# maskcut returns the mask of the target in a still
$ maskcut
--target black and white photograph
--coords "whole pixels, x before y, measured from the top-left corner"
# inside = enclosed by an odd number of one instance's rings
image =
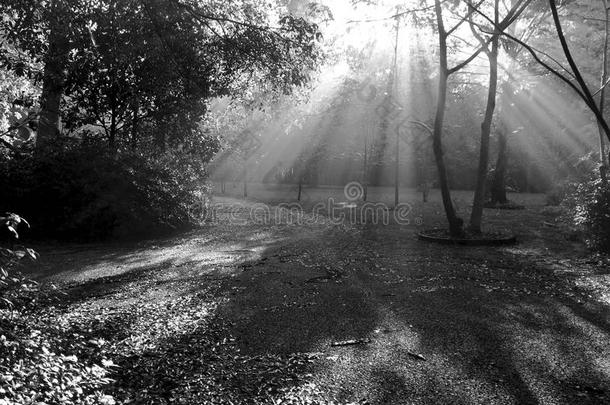
[[[608,405],[610,397],[610,0],[0,0],[0,405]]]

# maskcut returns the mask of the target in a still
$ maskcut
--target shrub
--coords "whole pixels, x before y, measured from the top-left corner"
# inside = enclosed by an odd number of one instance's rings
[[[570,210],[574,223],[583,230],[586,242],[589,247],[595,250],[610,253],[610,185],[604,184],[601,180],[597,179],[580,183],[564,202]]]
[[[4,190],[4,199],[0,202],[5,210],[19,210],[36,225],[33,229],[36,235],[61,239],[93,240],[115,237],[152,235],[191,225],[189,209],[207,189],[205,185],[205,170],[202,163],[187,154],[169,153],[159,154],[125,151],[113,151],[96,142],[79,142],[56,145],[42,152],[22,154],[2,159],[0,169],[0,188]]]
[[[35,261],[39,256],[33,249],[24,248],[18,252],[0,246],[0,309],[11,309],[15,306],[15,301],[20,299],[25,295],[37,290],[37,283],[24,277],[18,270],[21,259],[28,257]],[[20,224],[25,224],[29,225],[25,219],[14,213],[6,213],[0,216],[0,234],[7,237],[8,244],[13,245],[15,241],[19,239],[18,229]]]
[[[27,278],[18,271],[18,263],[24,256],[28,256],[34,259],[38,256],[33,250],[29,249],[20,252],[16,252],[9,249],[0,248],[0,309],[10,309],[17,305],[21,304],[22,298],[30,293],[37,291],[37,283]]]
[[[112,397],[103,393],[101,389],[109,383],[109,368],[114,366],[113,362],[102,357],[97,363],[78,358],[75,354],[68,355],[56,352],[58,346],[69,346],[73,352],[83,352],[87,343],[73,335],[62,334],[54,336],[48,332],[48,322],[38,316],[29,316],[24,304],[40,293],[35,282],[26,278],[18,272],[20,262],[23,257],[37,258],[37,254],[31,249],[16,251],[0,247],[0,405],[37,404],[114,405],[115,401]],[[12,223],[3,217],[0,228],[13,227]]]

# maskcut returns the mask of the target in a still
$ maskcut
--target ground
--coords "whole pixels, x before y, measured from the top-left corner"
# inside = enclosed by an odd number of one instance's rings
[[[322,216],[315,221],[286,212],[283,221],[260,221],[251,211],[261,205],[228,197],[216,197],[216,217],[201,229],[168,239],[129,244],[37,246],[42,259],[27,271],[48,286],[52,282],[68,295],[37,309],[39,316],[51,319],[59,333],[72,333],[90,342],[91,350],[103,349],[114,363],[113,382],[106,389],[119,403],[246,404],[265,403],[382,404],[610,404],[610,263],[606,258],[589,254],[578,242],[570,242],[555,221],[557,212],[544,206],[540,197],[517,198],[528,207],[523,211],[485,211],[488,226],[512,229],[520,240],[517,245],[501,247],[465,247],[430,244],[416,239],[417,231],[444,221],[437,198],[428,204],[413,203],[410,224],[341,223]]]

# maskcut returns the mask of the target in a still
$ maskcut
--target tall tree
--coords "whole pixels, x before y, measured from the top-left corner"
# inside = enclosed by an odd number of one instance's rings
[[[492,28],[491,44],[491,48],[488,47],[487,42],[477,31],[471,19],[470,24],[473,34],[479,41],[489,61],[489,81],[487,101],[485,113],[483,121],[481,125],[481,133],[479,159],[476,184],[470,222],[470,230],[476,233],[481,233],[481,227],[485,194],[485,189],[489,158],[489,148],[491,129],[495,109],[498,78],[498,58],[499,36],[495,28]],[[499,0],[494,0],[493,16],[495,26],[499,25],[500,12],[499,7]]]
[[[605,109],[606,87],[608,79],[608,57],[610,38],[610,5],[608,0],[603,0],[604,22],[604,38],[602,62],[602,69],[600,84],[601,88],[600,93],[599,109],[603,115]],[[604,128],[598,121],[599,141],[600,166],[601,176],[604,181],[607,181],[607,173],[609,162],[609,157],[606,153],[606,144],[604,136]]]
[[[582,68],[576,62],[564,32],[559,12],[559,7],[572,2],[569,0],[558,1],[556,0],[548,0],[548,6],[552,19],[552,24],[555,31],[555,37],[558,41],[560,46],[561,52],[569,66],[564,66],[557,61],[557,59],[551,58],[550,62],[545,60],[549,55],[536,49],[526,40],[518,38],[501,27],[497,27],[502,35],[506,37],[525,48],[539,65],[551,73],[573,90],[593,114],[605,138],[610,139],[610,127],[595,97],[595,95],[608,85],[607,81],[600,89],[596,91],[587,83],[582,73]],[[602,166],[602,175],[605,170]],[[486,18],[493,23],[487,16]]]
[[[437,166],[443,203],[449,226],[451,236],[459,236],[463,234],[463,220],[458,217],[452,202],[442,143],[443,126],[447,95],[449,76],[459,71],[476,58],[483,52],[487,45],[497,38],[497,33],[493,32],[491,36],[487,38],[464,60],[449,69],[448,54],[448,38],[464,23],[471,20],[472,15],[484,13],[479,9],[484,2],[467,2],[466,12],[462,15],[457,15],[456,10],[460,10],[458,1],[457,6],[450,2],[448,7],[457,17],[457,21],[452,28],[446,30],[443,15],[443,8],[441,0],[435,0],[434,5],[438,33],[440,58],[439,63],[439,79],[437,105],[433,133],[433,149]],[[485,17],[492,22],[493,27],[505,28],[511,25],[531,0],[520,0],[517,5],[511,8],[500,22],[499,20],[495,25],[493,18]],[[488,149],[488,130],[491,126],[495,101],[490,101],[488,105],[488,111],[491,115],[487,117],[482,127],[483,131],[481,153]],[[474,194],[478,200],[474,203],[478,207],[473,221],[475,230],[477,223],[480,230],[480,219],[476,219],[482,215],[482,199],[485,193],[480,191]],[[487,155],[483,155],[479,170],[487,165]],[[490,94],[495,100],[495,87]],[[484,187],[484,182],[478,183],[478,187]]]

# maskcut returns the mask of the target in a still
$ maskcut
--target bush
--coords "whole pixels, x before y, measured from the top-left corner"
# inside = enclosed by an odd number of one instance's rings
[[[30,153],[3,158],[0,167],[0,186],[5,197],[0,203],[5,210],[18,210],[36,225],[33,229],[36,235],[61,239],[95,240],[112,237],[141,236],[161,233],[192,225],[188,210],[207,191],[204,180],[205,174],[203,164],[187,154],[181,153],[148,154],[143,152],[113,151],[96,142],[85,143],[79,142],[56,145],[42,152]]]
[[[565,204],[570,210],[574,223],[583,230],[586,242],[589,247],[595,250],[610,253],[610,186],[603,183],[600,179],[580,183],[565,201]]]
[[[37,283],[25,277],[18,270],[19,261],[26,255],[35,260],[37,255],[33,250],[29,249],[20,252],[16,252],[9,249],[0,248],[0,309],[11,309],[16,305],[21,304],[21,300],[27,295],[33,292],[37,291]]]
[[[86,352],[87,342],[72,335],[49,333],[49,323],[39,316],[28,315],[25,304],[34,301],[39,294],[38,284],[20,274],[18,270],[21,259],[25,257],[36,259],[38,255],[31,249],[16,251],[0,247],[0,405],[12,405],[32,403],[43,404],[114,405],[115,401],[111,396],[103,394],[102,389],[112,381],[107,377],[115,363],[104,358],[84,360],[73,354],[68,355],[57,353],[57,348],[62,346],[69,347],[72,353]],[[9,220],[0,222],[0,228],[10,227],[14,225]]]

